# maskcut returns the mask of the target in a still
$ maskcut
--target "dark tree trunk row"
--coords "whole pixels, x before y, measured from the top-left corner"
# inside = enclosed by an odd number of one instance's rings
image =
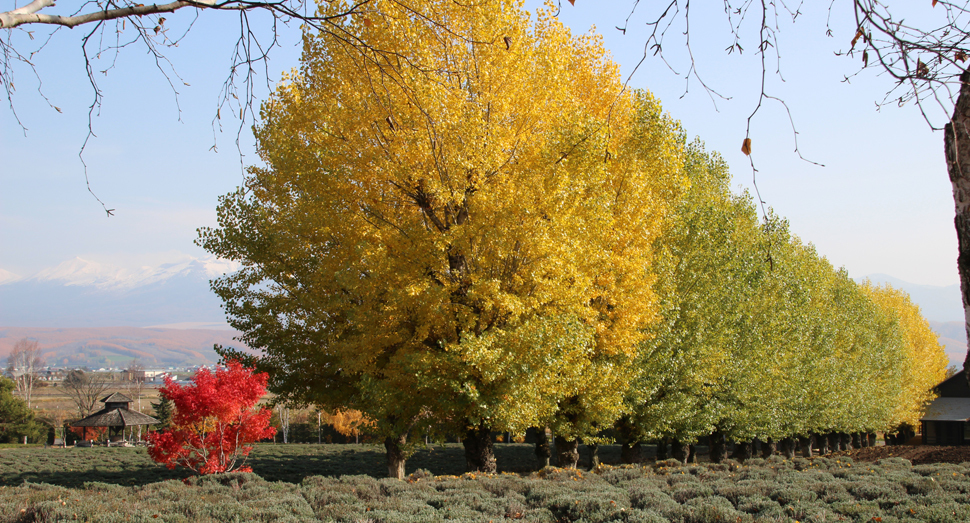
[[[812,433],[806,436],[784,438],[776,442],[772,439],[735,442],[731,458],[741,461],[751,458],[760,449],[761,457],[767,458],[778,453],[786,459],[793,459],[797,451],[806,458],[843,450],[859,449],[876,445],[876,433],[842,433],[832,432],[823,434]],[[483,423],[476,427],[468,428],[460,442],[464,445],[467,470],[494,474],[497,470],[490,428]],[[656,458],[660,461],[672,458],[684,464],[696,463],[696,447],[674,438],[664,438],[658,440]],[[385,441],[389,477],[403,479],[405,470],[407,433],[396,437],[388,437]],[[562,437],[555,446],[559,466],[565,468],[578,468],[580,459],[579,439],[568,440]],[[536,431],[535,453],[539,469],[549,466],[552,453],[551,439],[545,427]],[[727,455],[727,442],[723,433],[715,432],[708,438],[709,458],[713,463],[721,463]],[[641,442],[623,441],[621,449],[621,463],[642,463]],[[887,444],[903,444],[912,436],[904,429],[899,434],[886,434]],[[590,467],[595,469],[600,463],[597,444],[586,444],[590,457]]]

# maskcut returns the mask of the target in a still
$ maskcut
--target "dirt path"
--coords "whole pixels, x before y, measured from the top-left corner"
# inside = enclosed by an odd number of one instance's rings
[[[970,446],[916,446],[905,445],[901,446],[878,446],[831,454],[828,456],[848,456],[857,461],[873,461],[890,457],[898,457],[910,460],[913,464],[940,463],[955,463],[970,462]]]

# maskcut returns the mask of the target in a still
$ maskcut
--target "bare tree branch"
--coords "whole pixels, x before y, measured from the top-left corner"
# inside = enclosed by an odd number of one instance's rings
[[[146,50],[173,93],[178,113],[180,84],[187,86],[165,54],[166,48],[175,48],[191,29],[202,11],[232,11],[239,15],[239,36],[228,69],[228,74],[218,99],[213,123],[215,148],[215,130],[221,128],[222,112],[228,106],[239,120],[236,142],[242,168],[243,157],[240,139],[247,126],[256,116],[254,105],[263,92],[256,87],[256,78],[262,71],[267,91],[272,87],[268,64],[269,55],[278,45],[280,24],[300,23],[303,30],[313,30],[350,41],[354,39],[343,26],[348,17],[364,13],[372,0],[358,0],[345,4],[332,0],[323,0],[317,5],[301,0],[182,0],[161,4],[140,4],[133,0],[87,0],[73,12],[49,13],[55,6],[54,0],[34,0],[25,6],[0,13],[0,47],[0,84],[16,121],[26,135],[27,127],[17,114],[14,102],[16,65],[26,67],[36,79],[40,96],[56,111],[62,110],[50,102],[41,90],[42,81],[33,61],[61,28],[90,27],[82,36],[80,45],[92,96],[88,114],[88,132],[79,150],[87,190],[102,206],[108,216],[114,214],[94,191],[83,155],[91,139],[95,137],[94,122],[103,101],[103,93],[98,84],[96,73],[106,74],[115,68],[119,52],[136,44]],[[192,7],[193,16],[180,36],[169,39],[167,19],[161,15],[185,10]],[[41,45],[30,51],[25,50],[36,33],[28,27],[52,27]],[[268,26],[253,27],[248,14],[253,11],[267,12],[271,16]],[[106,56],[111,62],[99,72],[94,64]],[[426,16],[414,9],[415,16]],[[443,23],[429,19],[429,23]]]

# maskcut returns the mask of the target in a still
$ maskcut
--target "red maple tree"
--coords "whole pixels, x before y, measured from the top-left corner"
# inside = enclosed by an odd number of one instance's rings
[[[164,464],[170,469],[183,466],[199,474],[230,472],[251,472],[251,468],[243,465],[252,448],[249,443],[274,436],[276,429],[269,425],[271,414],[269,409],[255,407],[266,390],[268,374],[255,372],[236,361],[229,361],[225,367],[216,368],[215,374],[205,368],[199,370],[192,379],[192,385],[180,386],[168,377],[159,392],[172,401],[175,408],[171,430],[151,433],[148,437],[148,453],[154,461]]]

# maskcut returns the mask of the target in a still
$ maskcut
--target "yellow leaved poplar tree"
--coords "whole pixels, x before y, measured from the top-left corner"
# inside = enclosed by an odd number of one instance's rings
[[[256,135],[264,167],[251,168],[244,188],[221,199],[218,228],[201,230],[199,243],[217,256],[242,261],[243,270],[213,283],[244,343],[263,352],[260,364],[272,373],[272,390],[292,400],[362,411],[386,437],[390,476],[403,477],[407,432],[416,426],[463,435],[469,469],[495,471],[490,430],[519,432],[550,418],[571,398],[583,398],[605,427],[620,413],[627,369],[637,357],[644,327],[656,319],[651,243],[663,227],[671,198],[681,189],[682,136],[651,96],[626,90],[598,35],[574,36],[547,11],[539,11],[536,23],[516,3],[496,0],[463,5],[447,0],[432,0],[416,6],[377,0],[339,22],[347,37],[307,34],[300,71],[292,73],[264,105]]]
[[[945,379],[948,360],[943,347],[939,344],[938,335],[932,331],[928,322],[922,315],[918,306],[912,302],[908,294],[887,284],[875,285],[867,280],[861,286],[870,299],[886,314],[897,319],[902,339],[902,376],[899,383],[898,397],[888,427],[893,430],[907,424],[914,430],[918,430],[920,418],[929,402],[936,398],[934,387]]]

